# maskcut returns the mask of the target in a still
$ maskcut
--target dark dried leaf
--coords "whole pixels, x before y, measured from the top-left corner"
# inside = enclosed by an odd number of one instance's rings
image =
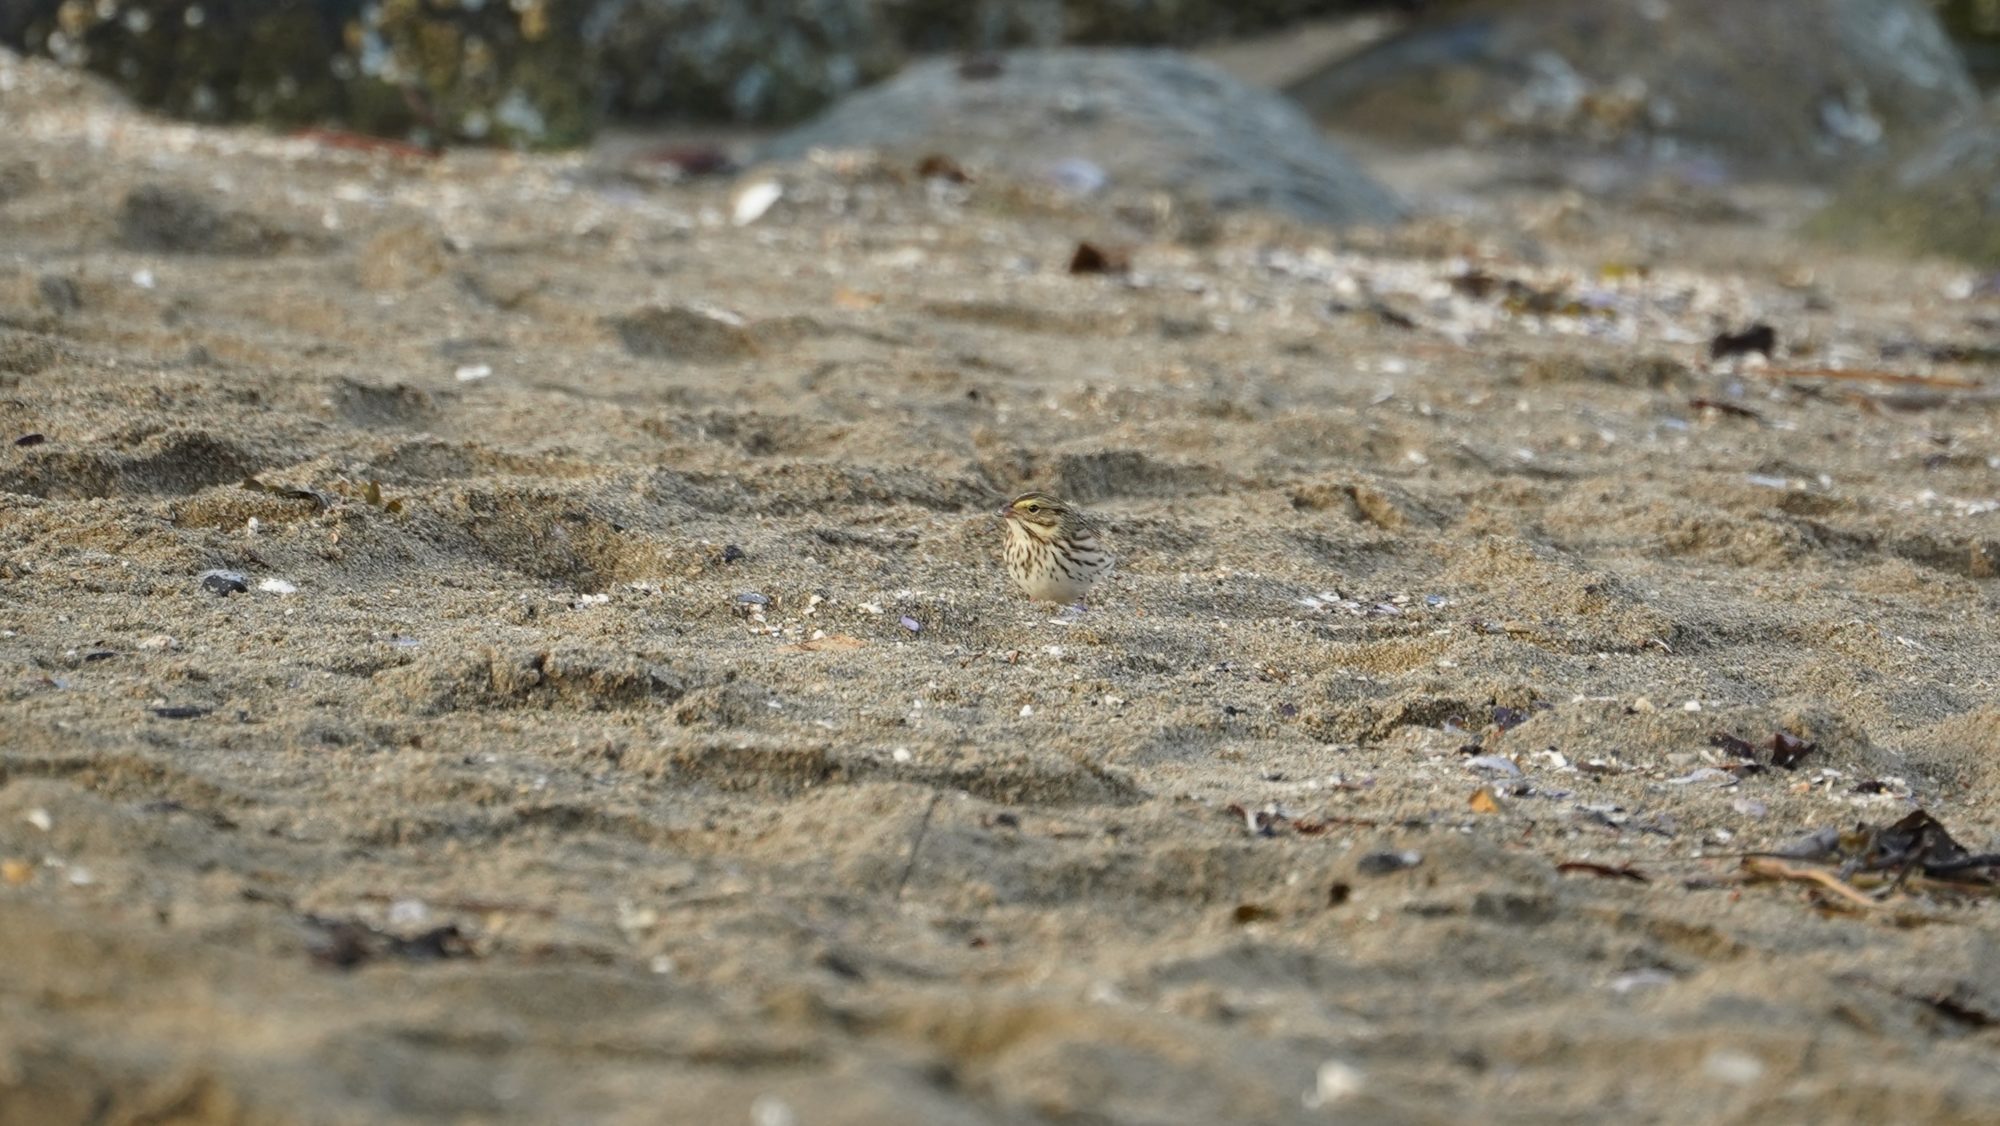
[[[1121,275],[1129,272],[1131,265],[1130,252],[1123,248],[1101,246],[1087,241],[1078,242],[1069,264],[1069,273],[1074,274],[1102,274]]]
[[[1369,310],[1382,325],[1402,330],[1413,330],[1418,326],[1414,318],[1380,301],[1371,303]]]
[[[1237,905],[1232,914],[1234,923],[1241,925],[1268,920],[1276,917],[1276,912],[1260,905],[1247,903]]]
[[[1710,736],[1709,746],[1724,750],[1742,760],[1753,762],[1757,759],[1755,747],[1747,741],[1727,732],[1717,731]]]
[[[308,952],[314,960],[340,969],[351,969],[379,957],[390,956],[412,961],[434,961],[474,956],[474,949],[456,925],[444,925],[407,937],[390,934],[357,921],[305,916],[305,923],[320,933],[308,941]]]
[[[359,966],[372,956],[369,940],[370,932],[357,924],[345,922],[326,923],[318,939],[308,942],[308,952],[315,961],[340,969],[349,969]]]
[[[155,716],[166,719],[190,719],[203,717],[211,714],[212,709],[195,706],[161,706],[150,709]]]
[[[1643,883],[1650,883],[1650,877],[1629,865],[1611,865],[1586,861],[1570,861],[1557,864],[1556,869],[1560,874],[1587,874],[1605,878],[1622,879]]]
[[[1760,412],[1737,404],[1700,397],[1689,400],[1690,409],[1701,411],[1710,411],[1727,416],[1741,418],[1763,423],[1766,417]]]
[[[1473,268],[1451,278],[1450,285],[1455,292],[1477,299],[1483,299],[1489,296],[1501,286],[1502,280],[1496,275],[1482,269]]]
[[[27,433],[14,440],[14,445],[18,447],[32,447],[43,443],[47,440],[45,435],[38,433]]]
[[[647,159],[655,163],[666,165],[682,177],[692,178],[727,173],[735,170],[737,166],[727,151],[717,146],[696,144],[661,147],[647,154]]]
[[[925,179],[941,179],[951,183],[969,183],[972,178],[954,159],[941,154],[930,154],[921,159],[915,169],[919,177]]]
[[[1877,849],[1899,857],[1919,860],[1926,866],[1937,864],[1948,865],[1965,859],[1971,854],[1954,840],[1942,824],[1925,811],[1918,809],[1876,834]]]
[[[1752,353],[1761,353],[1767,360],[1774,358],[1777,341],[1776,329],[1767,324],[1757,323],[1739,332],[1719,334],[1712,339],[1710,346],[1710,359],[1717,360]]]
[[[1774,734],[1768,746],[1771,753],[1771,765],[1794,771],[1800,761],[1817,750],[1818,746],[1816,742],[1808,742],[1786,732],[1781,731]]]
[[[1988,1029],[2000,1024],[2000,1014],[1992,1005],[1983,1003],[1968,986],[1959,985],[1947,991],[1925,994],[1905,994],[1912,1000],[1928,1006],[1957,1023],[1973,1029]]]
[[[247,593],[249,589],[246,576],[239,572],[223,570],[211,570],[202,573],[199,577],[202,588],[221,597],[236,593]]]
[[[724,546],[721,558],[724,563],[734,563],[746,558],[746,554],[738,545],[728,544]]]

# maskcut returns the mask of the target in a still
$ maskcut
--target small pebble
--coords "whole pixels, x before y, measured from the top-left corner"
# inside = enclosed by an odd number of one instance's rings
[[[31,825],[40,831],[47,832],[51,830],[53,824],[52,817],[45,808],[36,807],[29,810],[25,816],[25,820]]]
[[[1303,1104],[1309,1109],[1324,1107],[1349,1099],[1361,1093],[1364,1087],[1364,1073],[1354,1065],[1338,1059],[1323,1062],[1316,1071],[1314,1089],[1303,1097]]]
[[[14,858],[0,860],[0,881],[4,881],[8,886],[22,887],[33,880],[34,867],[26,861]]]
[[[257,589],[263,592],[281,595],[288,595],[296,593],[298,589],[296,585],[286,580],[275,578],[268,578],[259,583]]]
[[[758,1096],[753,1102],[750,1113],[752,1126],[796,1126],[797,1118],[789,1104],[780,1097],[766,1093]]]
[[[772,601],[768,596],[758,592],[751,591],[738,593],[734,597],[734,602],[745,605],[767,605]]]
[[[905,629],[912,633],[917,633],[921,631],[923,625],[916,619],[908,615],[904,615],[899,618],[899,624]]]
[[[1610,982],[1610,988],[1615,993],[1624,994],[1646,989],[1672,984],[1676,979],[1672,973],[1658,969],[1643,969],[1619,975]]]
[[[1382,851],[1366,854],[1357,860],[1357,871],[1366,875],[1384,875],[1418,866],[1422,861],[1422,854],[1415,850]]]
[[[724,546],[721,558],[724,563],[733,563],[746,558],[746,553],[738,545],[728,544]]]
[[[461,366],[454,371],[455,380],[462,383],[478,381],[490,377],[493,373],[493,368],[488,364],[481,363]]]
[[[1764,1066],[1758,1058],[1745,1052],[1729,1049],[1719,1048],[1709,1053],[1702,1065],[1702,1072],[1712,1079],[1734,1085],[1746,1085],[1757,1081],[1763,1075]]]
[[[732,202],[731,221],[734,226],[745,226],[762,217],[784,194],[783,186],[776,181],[767,179],[753,182],[740,189]]]

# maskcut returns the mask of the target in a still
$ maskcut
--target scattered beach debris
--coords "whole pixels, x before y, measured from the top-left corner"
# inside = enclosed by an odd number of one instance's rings
[[[1989,899],[2000,893],[2000,853],[1973,854],[1960,845],[1934,816],[1919,808],[1891,825],[1858,824],[1851,830],[1822,829],[1777,849],[1743,854],[1741,869],[1745,883],[1786,882],[1807,885],[1816,906],[1836,910],[1879,912],[1921,895],[1936,900],[1976,898]],[[1926,917],[1903,916],[1903,921],[1933,921]]]
[[[337,969],[351,970],[371,961],[387,957],[419,962],[475,957],[476,953],[471,943],[455,923],[439,926],[405,937],[350,919],[335,919],[308,915],[302,921],[315,932],[307,941],[308,953],[314,961]]]
[[[1718,730],[1709,737],[1709,745],[1728,754],[1733,760],[1722,767],[1738,776],[1748,776],[1761,771],[1766,764],[1788,770],[1796,770],[1801,761],[1819,749],[1818,743],[1809,741],[1785,731],[1775,731],[1762,747],[1769,759],[1760,762],[1758,746],[1728,731]]]

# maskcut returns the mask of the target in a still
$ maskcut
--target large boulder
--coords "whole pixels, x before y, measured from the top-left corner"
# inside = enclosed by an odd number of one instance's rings
[[[2000,5],[1991,0],[1935,0],[1941,18],[1947,31],[1959,47],[1976,79],[1989,88],[2000,83]]]
[[[1892,140],[1918,135],[1977,100],[1962,60],[1927,4],[1916,0],[1471,0],[1440,6],[1403,32],[1301,80],[1290,91],[1322,123],[1420,143],[1513,138],[1561,148],[1668,158],[1703,155],[1761,174],[1810,173],[1883,152]]]
[[[603,110],[628,119],[795,121],[897,68],[916,53],[1069,44],[1182,44],[1276,27],[1298,18],[1380,6],[1393,0],[751,0],[0,0],[0,43],[53,57],[111,78],[142,104],[203,121],[255,120],[282,126],[337,124],[364,131],[442,141],[487,140],[526,145],[566,144],[588,136]]]
[[[1853,178],[1831,204],[1810,221],[1808,231],[1843,245],[1862,245],[1897,253],[1954,257],[1989,268],[2000,268],[2000,100],[1945,127],[1909,154]]]
[[[1332,224],[1386,223],[1403,214],[1396,197],[1319,134],[1299,109],[1277,95],[1246,85],[1213,66],[1164,49],[1049,49],[1016,51],[970,64],[949,60],[928,61],[839,103],[819,118],[770,142],[764,154],[773,159],[795,158],[814,148],[868,148],[917,156],[939,153],[965,163],[996,167],[1023,178],[1060,176],[1075,186],[1159,189],[1220,209],[1259,208]]]
[[[795,121],[860,86],[893,72],[905,58],[884,5],[876,0],[823,0],[807,5],[788,0],[627,0],[600,5],[594,20],[584,27],[599,69],[599,80],[617,114],[629,118]]]
[[[0,40],[109,77],[143,105],[202,121],[254,120],[281,126],[335,124],[372,133],[433,141],[484,140],[526,146],[564,146],[588,138],[597,123],[600,101],[578,28],[600,0],[532,0],[522,3],[460,3],[431,0],[123,0],[87,4],[69,0],[8,0],[0,5]]]

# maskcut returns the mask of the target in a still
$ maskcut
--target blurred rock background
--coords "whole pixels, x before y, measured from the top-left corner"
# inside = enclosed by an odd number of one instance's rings
[[[982,57],[1024,46],[1169,46],[1228,56],[1227,42],[1262,36],[1263,52],[1231,55],[1236,76],[1285,92],[1325,129],[1393,146],[1471,145],[1699,168],[1712,177],[1750,176],[1849,186],[1826,221],[1886,245],[2000,262],[1999,130],[1987,91],[2000,81],[2000,0],[901,0],[8,0],[0,5],[0,42],[106,76],[141,104],[199,121],[338,128],[431,144],[581,145],[606,124],[731,123],[765,127],[798,122],[932,54]],[[823,121],[798,138],[894,141],[895,119],[865,123],[849,108],[834,131]],[[1193,162],[1210,161],[1234,126],[1205,107],[1189,111],[1207,133]],[[1076,70],[1054,100],[1088,97],[1096,79]],[[1047,107],[1023,110],[1014,136],[1032,136]],[[954,97],[943,70],[934,73],[920,97]],[[1234,97],[1239,122],[1277,112]],[[1328,214],[1391,214],[1378,200]],[[1267,139],[1297,134],[1244,126]],[[1298,199],[1295,184],[1263,191]],[[912,104],[878,97],[877,109]]]

